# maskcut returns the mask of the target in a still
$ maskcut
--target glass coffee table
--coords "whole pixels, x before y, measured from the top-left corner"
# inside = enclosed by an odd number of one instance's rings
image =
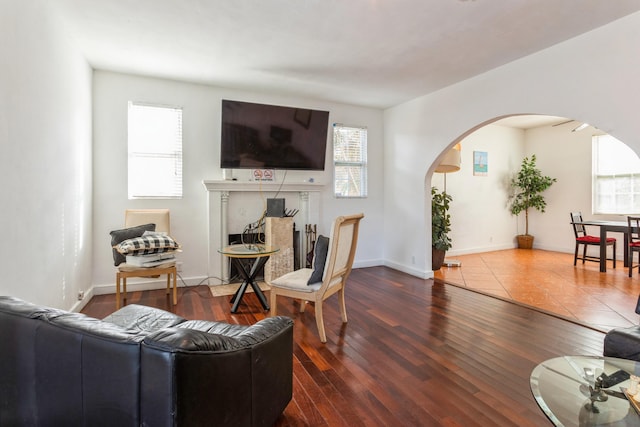
[[[270,309],[264,294],[255,280],[256,276],[272,254],[278,252],[280,248],[259,244],[249,243],[247,244],[239,244],[231,245],[219,250],[220,253],[230,258],[242,276],[243,281],[231,300],[232,305],[231,312],[235,314],[248,286],[251,286],[265,311]],[[255,259],[249,271],[240,259]]]
[[[564,356],[548,360],[535,367],[530,378],[530,384],[533,395],[540,407],[554,425],[567,427],[600,426],[640,426],[640,415],[623,393],[630,385],[630,379],[626,379],[606,388],[603,384],[603,372],[607,377],[621,370],[631,375],[640,375],[640,363],[628,360],[593,356]]]

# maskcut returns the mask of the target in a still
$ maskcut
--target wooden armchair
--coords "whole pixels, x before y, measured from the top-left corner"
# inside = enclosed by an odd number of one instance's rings
[[[347,322],[345,295],[346,281],[351,271],[356,249],[360,220],[365,216],[361,213],[348,216],[340,216],[334,221],[327,245],[326,262],[322,262],[321,238],[316,244],[314,262],[314,268],[304,268],[286,274],[267,283],[271,286],[270,297],[270,304],[271,316],[277,316],[277,296],[283,296],[300,300],[300,312],[304,312],[307,301],[314,303],[317,326],[321,342],[326,342],[326,336],[323,319],[323,301],[332,295],[338,293],[340,302],[341,315],[343,323]]]
[[[173,304],[177,305],[177,271],[175,261],[171,261],[155,267],[145,267],[133,266],[122,263],[117,266],[116,281],[116,309],[120,308],[121,301],[120,290],[122,285],[123,300],[126,302],[127,289],[127,278],[136,277],[158,277],[165,274],[167,275],[167,293],[169,296],[171,287],[173,287]],[[125,227],[128,228],[148,224],[155,224],[155,231],[170,233],[170,216],[169,209],[127,209],[125,213]]]

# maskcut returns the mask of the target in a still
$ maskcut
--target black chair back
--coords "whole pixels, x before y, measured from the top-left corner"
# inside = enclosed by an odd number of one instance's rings
[[[571,218],[571,222],[573,226],[574,232],[576,238],[583,237],[587,234],[585,228],[583,224],[579,224],[583,221],[582,217],[581,212],[571,212],[570,214]]]

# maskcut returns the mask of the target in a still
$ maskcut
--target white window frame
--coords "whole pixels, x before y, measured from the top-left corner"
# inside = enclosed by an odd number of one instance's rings
[[[598,135],[592,137],[592,210],[594,214],[612,214],[627,215],[640,213],[640,160],[635,152],[624,143],[609,135]]]
[[[181,199],[183,194],[182,177],[182,107],[148,104],[130,101],[128,107],[128,199]]]
[[[349,126],[335,123],[333,127],[334,193],[335,198],[367,198],[367,128],[359,126]]]

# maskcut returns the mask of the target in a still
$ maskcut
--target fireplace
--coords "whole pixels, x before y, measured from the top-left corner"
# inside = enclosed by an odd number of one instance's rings
[[[208,195],[207,213],[208,217],[208,253],[209,263],[208,274],[210,278],[220,278],[227,281],[229,277],[229,267],[228,260],[218,251],[228,242],[229,230],[229,200],[233,198],[234,194],[244,193],[255,194],[256,203],[261,203],[263,197],[269,198],[278,193],[281,197],[285,194],[298,193],[297,207],[293,202],[291,208],[297,208],[300,212],[293,218],[299,231],[306,224],[319,222],[320,193],[324,190],[324,184],[316,183],[299,183],[287,184],[233,181],[204,181],[203,183]],[[294,239],[298,247],[297,265],[303,265],[300,259],[308,250],[305,242]],[[217,280],[210,284],[217,284],[221,282]]]
[[[265,237],[264,233],[245,233],[243,234],[228,234],[228,244],[257,243],[265,243]],[[300,264],[299,260],[300,256],[299,231],[295,229],[295,223],[294,225],[293,237],[294,261],[294,269],[296,270],[300,268]],[[235,283],[241,281],[241,276],[234,263],[233,264],[229,258],[228,269],[229,267],[229,283]],[[250,269],[254,261],[253,259],[238,259],[245,267],[248,271]],[[258,272],[256,278],[258,280],[264,280],[264,265]]]

